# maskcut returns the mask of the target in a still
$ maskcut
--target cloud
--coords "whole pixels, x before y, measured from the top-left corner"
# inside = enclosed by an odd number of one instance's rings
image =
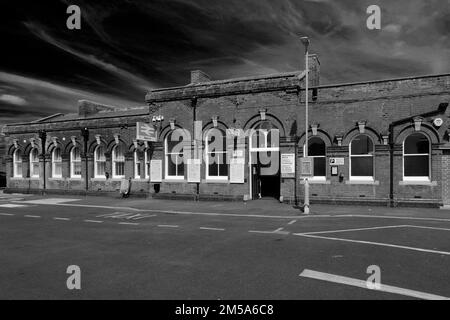
[[[26,100],[18,96],[7,94],[4,94],[0,95],[0,101],[14,105],[21,106],[23,106],[27,104]]]

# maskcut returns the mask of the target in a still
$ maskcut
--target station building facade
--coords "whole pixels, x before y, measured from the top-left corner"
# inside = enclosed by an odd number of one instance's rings
[[[300,161],[308,144],[309,155],[314,159],[312,174],[309,178],[311,203],[339,203],[437,206],[450,204],[450,124],[449,120],[450,74],[435,75],[332,85],[319,85],[320,64],[316,55],[310,55],[309,92],[305,95],[305,71],[214,81],[201,71],[191,72],[191,83],[185,86],[151,90],[145,97],[147,107],[122,109],[84,101],[79,101],[78,114],[59,114],[32,122],[5,126],[7,192],[33,192],[87,194],[118,194],[123,179],[131,179],[131,194],[165,198],[179,198],[203,200],[250,200],[262,197],[273,197],[285,202],[302,204],[304,180],[300,173]],[[171,141],[174,130],[182,128],[197,136],[185,144],[185,149],[200,150],[199,158],[208,153],[209,133],[214,129],[224,135],[223,149],[213,151],[241,165],[208,163],[207,156],[202,159],[197,182],[189,182],[189,161],[173,161],[174,145]],[[291,175],[284,174],[282,169],[267,173],[258,157],[263,151],[278,156],[282,167],[284,159],[294,160]],[[158,133],[157,142],[136,141],[136,126],[138,122],[153,123]],[[235,140],[224,138],[239,129],[248,132],[256,128],[257,137],[249,135],[237,146]],[[309,143],[305,141],[305,98],[309,100]],[[155,180],[152,163],[160,163],[160,176]],[[260,134],[276,129],[279,135]]]

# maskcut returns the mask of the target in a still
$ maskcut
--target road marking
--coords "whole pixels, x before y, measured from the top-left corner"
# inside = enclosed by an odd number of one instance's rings
[[[180,226],[176,225],[158,225],[158,227],[174,228],[178,228]]]
[[[93,223],[103,223],[103,221],[95,220],[83,220],[84,222]]]
[[[139,223],[124,222],[120,222],[117,224],[124,225],[139,225]]]
[[[206,230],[221,231],[225,231],[225,229],[223,228],[216,228],[204,227],[200,227],[201,230]]]
[[[54,217],[53,219],[56,220],[68,221],[71,219],[67,218]]]
[[[281,227],[277,229],[272,232],[277,233],[283,230],[285,228]]]
[[[427,226],[421,226],[409,225],[405,225],[406,227],[417,228],[428,229],[437,230],[446,231],[450,231],[450,229],[448,228],[431,227]]]
[[[6,213],[0,213],[0,215],[5,216],[14,216],[14,214]]]
[[[50,205],[58,204],[66,202],[77,201],[82,200],[80,199],[76,199],[70,198],[72,199],[66,198],[49,198],[47,199],[39,199],[33,200],[21,201],[21,203],[35,204],[39,204]]]
[[[298,233],[294,233],[293,235],[301,236],[305,237],[329,240],[338,241],[365,244],[388,247],[403,249],[415,251],[430,253],[445,255],[450,255],[450,252],[433,250],[406,246],[398,245],[383,243],[367,241],[348,239],[341,238],[327,237],[320,236],[308,234]]]
[[[450,300],[450,298],[442,296],[427,293],[393,286],[382,284],[380,284],[380,289],[368,289],[366,281],[348,277],[335,275],[327,273],[320,272],[306,269],[298,276],[302,277],[319,280],[342,284],[353,286],[370,290],[390,293],[413,297],[416,298],[428,300]]]
[[[293,220],[289,222],[288,225],[290,225],[294,224],[297,220]]]
[[[437,221],[450,222],[450,219],[440,218],[425,218],[421,217],[399,216],[389,216],[369,215],[361,215],[343,214],[345,215],[341,215],[331,216],[332,217],[338,217],[336,218],[345,217],[343,218],[349,217],[370,218],[395,219],[414,220]]]
[[[7,208],[15,208],[24,207],[28,207],[27,205],[13,204],[1,204],[0,207]]]
[[[382,226],[376,227],[358,228],[350,229],[330,230],[313,232],[306,232],[301,234],[309,235],[316,234],[336,233],[346,232],[359,231],[376,230],[381,229],[396,228],[403,227],[407,227],[407,225],[395,225],[391,226]]]
[[[41,216],[31,215],[26,215],[23,217],[34,218],[41,218]]]

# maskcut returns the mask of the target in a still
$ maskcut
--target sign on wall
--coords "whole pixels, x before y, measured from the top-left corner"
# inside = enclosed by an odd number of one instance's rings
[[[288,153],[290,154],[284,153],[286,154],[281,154],[281,177],[284,178],[295,178],[295,154],[293,153]]]
[[[157,140],[157,133],[156,129],[152,124],[141,122],[137,122],[136,127],[137,128],[136,139],[139,140],[145,141],[156,142]]]
[[[150,163],[150,176],[151,182],[162,182],[162,160],[151,160]]]
[[[189,183],[200,183],[201,181],[201,163],[200,159],[188,159],[187,162],[187,169],[188,167],[187,178]]]
[[[245,162],[244,158],[231,158],[230,161],[230,183],[244,183],[244,166]]]
[[[300,175],[303,177],[309,177],[313,176],[313,158],[309,157],[302,157],[304,158],[300,158]]]
[[[345,162],[343,157],[339,157],[341,158],[329,158],[329,164],[335,166],[345,165],[344,164]]]

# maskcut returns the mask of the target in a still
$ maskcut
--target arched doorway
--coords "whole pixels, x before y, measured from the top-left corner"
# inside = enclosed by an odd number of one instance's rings
[[[279,164],[280,160],[279,145],[279,129],[271,122],[266,120],[258,123],[252,128],[249,138],[249,166],[251,178],[250,181],[250,192],[252,199],[256,199],[268,197],[278,199],[280,195],[280,173]]]

